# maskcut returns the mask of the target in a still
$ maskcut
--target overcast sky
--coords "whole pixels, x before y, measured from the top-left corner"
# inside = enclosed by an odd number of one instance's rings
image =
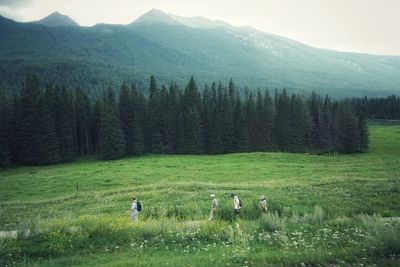
[[[38,20],[55,11],[69,16],[81,25],[89,26],[98,23],[106,23],[127,24],[152,8],[156,8],[174,14],[184,16],[203,16],[208,18],[221,20],[236,26],[249,25],[266,32],[277,34],[300,41],[315,47],[346,51],[360,52],[376,54],[400,55],[400,0],[200,0],[196,1],[186,0],[0,0],[0,14],[18,21],[27,21]]]

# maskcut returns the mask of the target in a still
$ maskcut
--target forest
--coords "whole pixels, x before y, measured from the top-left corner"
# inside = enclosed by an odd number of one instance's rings
[[[71,90],[62,86],[47,85],[45,89],[40,86],[39,78],[34,75],[27,75],[20,90],[11,95],[4,90],[0,94],[0,165],[4,167],[13,164],[42,165],[70,161],[79,157],[94,155],[106,160],[120,158],[126,155],[140,155],[145,153],[182,154],[214,154],[261,151],[272,151],[329,154],[362,152],[368,149],[368,137],[367,118],[399,118],[400,100],[395,96],[384,98],[358,98],[339,100],[333,100],[328,96],[322,97],[314,92],[307,96],[288,93],[285,89],[272,92],[259,90],[255,92],[247,89],[241,94],[231,79],[227,87],[220,82],[205,86],[200,90],[192,76],[184,89],[180,89],[176,83],[171,82],[169,86],[158,85],[155,77],[150,77],[149,91],[145,94],[137,89],[135,85],[122,84],[117,95],[115,89],[109,87],[100,98],[90,98],[81,87]]]

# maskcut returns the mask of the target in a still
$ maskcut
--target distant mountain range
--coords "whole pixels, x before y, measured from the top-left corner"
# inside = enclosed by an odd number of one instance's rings
[[[252,89],[260,88],[287,88],[301,92],[314,90],[336,96],[369,95],[385,95],[393,93],[400,94],[400,57],[347,53],[314,48],[296,41],[263,32],[250,27],[235,27],[224,22],[211,20],[201,17],[190,18],[177,16],[153,9],[127,25],[98,24],[91,27],[82,27],[67,16],[56,12],[41,20],[28,23],[20,23],[0,16],[0,86],[13,89],[20,87],[25,72],[35,72],[40,76],[44,84],[50,82],[72,87],[80,86],[93,94],[109,86],[116,87],[125,82],[138,84],[140,88],[146,89],[150,75],[155,75],[159,81],[168,84],[172,79],[182,85],[193,75],[200,85],[219,80],[226,84],[231,77],[237,86],[242,87],[248,86]]]

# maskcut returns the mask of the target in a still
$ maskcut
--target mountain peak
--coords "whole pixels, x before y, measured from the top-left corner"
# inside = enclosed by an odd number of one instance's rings
[[[141,23],[156,23],[175,24],[181,24],[177,21],[170,15],[161,10],[155,9],[151,9],[151,10],[147,12],[135,20],[132,24]]]
[[[51,14],[40,20],[35,22],[35,23],[40,24],[51,27],[66,26],[79,26],[79,24],[73,20],[71,18],[56,11]]]

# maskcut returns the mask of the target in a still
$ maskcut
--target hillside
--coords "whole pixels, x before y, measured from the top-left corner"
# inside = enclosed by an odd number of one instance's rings
[[[117,87],[123,82],[136,83],[142,88],[147,88],[148,78],[152,73],[165,83],[175,79],[181,85],[193,74],[200,84],[220,80],[226,82],[231,78],[240,86],[296,89],[298,91],[307,91],[314,90],[336,96],[351,95],[383,95],[400,92],[400,57],[382,56],[338,52],[314,48],[286,38],[262,32],[249,27],[235,27],[220,21],[213,21],[201,17],[187,18],[171,15],[158,10],[152,10],[128,25],[117,25],[99,24],[92,27],[81,27],[69,18],[56,12],[41,21],[30,23],[19,23],[0,16],[0,84],[5,88],[19,88],[25,72],[36,72],[44,79],[44,83],[51,82],[73,87],[80,86],[94,94],[108,86]]]

